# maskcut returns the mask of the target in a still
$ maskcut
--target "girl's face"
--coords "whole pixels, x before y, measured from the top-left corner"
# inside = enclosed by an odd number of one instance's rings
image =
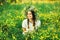
[[[27,15],[28,19],[32,19],[33,17],[31,12],[29,10]]]

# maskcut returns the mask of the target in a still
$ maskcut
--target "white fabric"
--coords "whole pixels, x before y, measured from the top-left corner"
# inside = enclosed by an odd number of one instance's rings
[[[23,19],[22,26],[24,28],[26,28],[26,32],[30,31],[28,32],[30,32],[34,30],[33,24],[30,22],[29,23],[29,30],[28,28],[27,19],[25,19],[24,21]],[[35,27],[37,30],[38,26],[39,28],[41,24],[40,20],[37,20],[35,23]],[[25,34],[24,31],[23,34]]]

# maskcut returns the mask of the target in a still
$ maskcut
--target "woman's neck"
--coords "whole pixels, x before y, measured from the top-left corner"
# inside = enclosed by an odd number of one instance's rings
[[[31,19],[28,20],[32,23],[33,23],[33,20]]]

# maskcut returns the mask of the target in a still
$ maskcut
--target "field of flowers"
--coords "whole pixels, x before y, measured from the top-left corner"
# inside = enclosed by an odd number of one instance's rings
[[[54,2],[56,3],[51,4],[53,3],[43,3],[39,4],[39,3],[32,4],[34,6],[35,6],[35,7],[37,11],[36,15],[37,13],[37,18],[38,16],[41,21],[41,27],[35,32],[33,33],[35,34],[32,34],[25,36],[22,35],[22,21],[26,18],[24,14],[24,8],[29,5],[32,5],[30,4],[26,4],[14,5],[9,4],[1,5],[0,6],[0,40],[60,40],[60,3],[58,2]]]

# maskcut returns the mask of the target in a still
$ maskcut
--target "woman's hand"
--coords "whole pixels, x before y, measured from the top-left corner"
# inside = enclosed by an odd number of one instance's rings
[[[26,34],[27,32],[26,28],[22,28],[23,30],[23,34]]]
[[[26,28],[22,28],[23,30],[24,33],[26,30]]]

